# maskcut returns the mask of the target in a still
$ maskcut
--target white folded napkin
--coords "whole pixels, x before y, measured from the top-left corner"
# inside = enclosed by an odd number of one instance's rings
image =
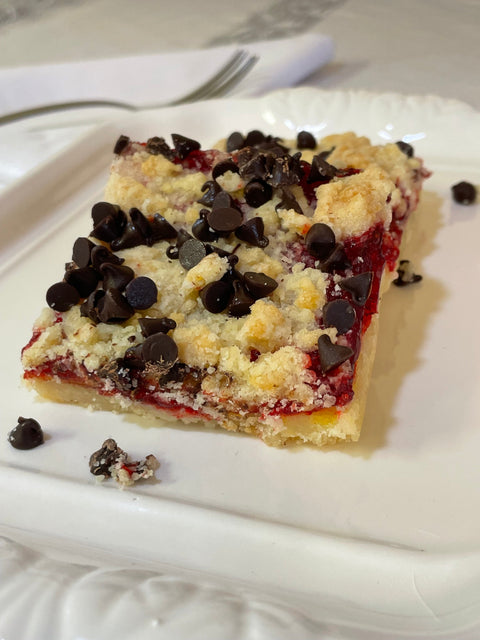
[[[177,98],[194,89],[217,71],[235,50],[242,48],[259,56],[259,60],[251,72],[232,92],[236,96],[257,95],[269,90],[295,85],[331,59],[333,55],[333,42],[330,37],[319,34],[305,34],[293,38],[191,51],[175,52],[157,54],[13,68],[0,68],[0,115],[46,104],[78,100],[102,100],[127,101],[142,106],[158,104]]]

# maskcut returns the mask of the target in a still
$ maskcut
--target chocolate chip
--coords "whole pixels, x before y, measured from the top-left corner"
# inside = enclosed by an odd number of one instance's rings
[[[126,221],[125,213],[121,210],[119,206],[114,204],[102,201],[95,204],[92,208],[91,213],[94,225],[95,226],[97,225],[104,219],[111,216],[119,221],[122,219]]]
[[[128,319],[134,314],[134,310],[122,294],[121,292],[116,289],[112,288],[105,292],[105,294],[98,299],[96,305],[97,317],[100,322],[109,323],[120,323]]]
[[[188,270],[196,266],[207,254],[205,245],[199,240],[195,238],[191,238],[182,245],[179,250],[179,260],[184,269]]]
[[[117,155],[121,154],[122,151],[127,147],[130,142],[130,138],[128,136],[124,135],[120,135],[116,142],[114,146],[113,153]]]
[[[254,146],[259,144],[265,141],[265,137],[264,133],[259,130],[252,130],[247,133],[245,140],[244,146],[248,147],[249,146]]]
[[[239,173],[239,169],[237,164],[232,159],[228,159],[219,162],[213,167],[212,172],[212,176],[214,180],[228,171],[235,173]]]
[[[246,222],[236,229],[235,234],[239,239],[252,245],[257,247],[264,248],[269,244],[269,240],[264,234],[264,223],[262,218],[258,216],[246,221]]]
[[[369,272],[365,272],[341,280],[339,284],[341,288],[351,293],[353,301],[357,304],[363,306],[366,302],[370,293],[373,279],[373,274],[370,270]]]
[[[125,296],[129,304],[135,309],[141,310],[150,308],[157,300],[158,292],[157,287],[154,281],[148,277],[144,276],[140,276],[130,281],[125,290]]]
[[[261,272],[244,272],[243,279],[245,289],[249,295],[256,299],[262,298],[267,296],[271,293],[278,287],[278,283],[272,278]]]
[[[216,196],[223,191],[221,187],[217,182],[213,180],[209,180],[202,185],[201,190],[204,194],[197,202],[205,206],[212,206],[213,203]]]
[[[92,267],[84,267],[80,268],[68,270],[65,274],[64,278],[66,282],[74,287],[78,292],[81,298],[85,298],[93,292],[98,284],[99,278],[98,274]]]
[[[312,160],[311,168],[307,179],[307,183],[323,182],[328,181],[338,175],[338,169],[325,160],[322,154],[317,154]]]
[[[30,450],[44,443],[44,435],[41,426],[35,419],[19,417],[17,426],[11,431],[9,433],[7,437],[9,443],[15,448],[21,450]]]
[[[327,225],[323,223],[315,223],[309,229],[305,237],[305,243],[309,253],[318,259],[323,260],[332,252],[335,247],[335,235],[332,229]]]
[[[167,333],[172,330],[176,328],[176,323],[174,320],[167,317],[160,318],[140,318],[138,322],[140,326],[142,335],[145,337],[148,337],[157,333]]]
[[[289,210],[293,210],[299,214],[303,214],[302,208],[296,199],[288,188],[284,187],[281,190],[281,201],[276,205],[275,210],[278,211],[282,209]]]
[[[78,237],[73,246],[72,259],[79,268],[86,267],[91,264],[91,251],[95,245],[95,244],[85,237]]]
[[[145,148],[148,153],[152,155],[161,155],[165,157],[171,161],[174,157],[174,153],[173,151],[162,137],[155,136],[148,139]]]
[[[257,208],[269,201],[272,197],[272,187],[265,182],[258,180],[252,180],[245,186],[244,193],[245,200],[248,205],[254,208]]]
[[[89,463],[90,472],[96,476],[111,476],[110,468],[117,463],[118,459],[125,454],[125,453],[111,437],[110,439],[105,440],[101,448],[90,456]]]
[[[129,212],[130,218],[135,227],[139,229],[145,238],[150,238],[152,234],[152,229],[149,221],[147,218],[138,208],[134,207],[135,208],[131,208]]]
[[[461,181],[451,187],[452,196],[455,202],[465,205],[469,205],[475,202],[477,196],[477,192],[476,187],[472,184],[466,181]]]
[[[422,280],[422,276],[414,273],[413,267],[412,263],[408,260],[401,260],[397,270],[398,276],[394,281],[393,279],[393,284],[399,287],[405,286],[413,284]]]
[[[192,226],[192,234],[199,240],[203,242],[210,242],[214,241],[218,238],[218,234],[213,231],[210,227],[207,221],[204,217],[201,217],[195,221]],[[209,211],[204,208],[200,213],[205,212],[205,216]]]
[[[219,313],[226,309],[230,300],[230,299],[234,292],[232,285],[230,283],[219,280],[208,284],[200,291],[200,298],[206,310],[212,313]]]
[[[323,373],[326,373],[337,367],[348,359],[354,354],[353,350],[349,347],[332,343],[330,337],[326,334],[322,334],[318,340],[318,348],[320,359],[320,366]]]
[[[174,226],[167,221],[160,213],[156,213],[150,221],[152,237],[153,242],[155,242],[166,239],[173,239],[177,237],[177,231]]]
[[[226,148],[227,152],[232,152],[239,149],[243,148],[245,144],[245,140],[243,135],[239,132],[233,132],[228,136],[226,143]]]
[[[101,321],[98,316],[98,305],[100,301],[105,295],[105,291],[101,289],[97,289],[89,295],[87,299],[80,307],[80,316],[87,317],[96,324]]]
[[[167,257],[170,259],[175,260],[179,258],[179,248],[176,246],[172,245],[167,248],[166,253]]]
[[[325,272],[330,273],[336,270],[339,271],[344,271],[352,266],[352,265],[348,257],[342,244],[337,243],[335,247],[331,253],[321,262],[320,267],[321,271]]]
[[[100,266],[100,271],[102,276],[104,289],[114,288],[123,291],[127,285],[135,276],[133,269],[125,265],[116,265],[108,263],[105,263]]]
[[[266,180],[274,187],[278,187],[284,185],[291,185],[299,183],[303,175],[303,170],[300,161],[301,155],[300,151],[293,156],[287,155],[275,158],[273,165],[270,171],[270,177]]]
[[[142,357],[142,344],[138,344],[127,349],[124,354],[123,360],[123,364],[126,368],[131,369],[144,369],[145,363]]]
[[[126,223],[126,219],[124,215],[122,211],[121,214],[111,215],[102,218],[94,227],[90,235],[104,242],[111,242],[120,237],[124,230]]]
[[[193,151],[199,150],[201,146],[199,142],[179,134],[172,134],[172,139],[174,147],[177,153],[179,158],[183,160]]]
[[[249,295],[239,280],[233,281],[234,294],[228,306],[228,312],[230,316],[241,317],[250,313],[250,307],[255,302],[254,298]]]
[[[355,322],[356,318],[355,310],[347,300],[341,299],[336,299],[326,303],[323,308],[323,320],[325,327],[336,327],[338,334],[345,334],[352,328]]]
[[[414,153],[414,148],[409,144],[401,140],[396,142],[397,147],[409,158],[413,157]]]
[[[110,243],[111,249],[115,251],[136,247],[146,243],[146,238],[139,228],[135,226],[132,222],[129,222],[124,229],[121,237],[113,239]]]
[[[178,347],[171,337],[163,333],[157,333],[148,337],[142,345],[141,350],[142,357],[145,362],[152,362],[157,364],[166,369],[170,368],[176,361],[178,357]]]
[[[122,258],[120,258],[110,251],[103,245],[97,245],[92,249],[91,254],[92,264],[95,269],[100,272],[100,268],[102,264],[106,263],[115,264],[122,264],[125,260]]]
[[[216,231],[230,233],[239,227],[242,223],[242,214],[238,209],[229,207],[215,207],[207,214],[207,220],[210,227]]]
[[[59,282],[54,284],[47,290],[46,299],[48,306],[56,311],[63,312],[68,311],[70,308],[79,303],[80,299],[80,296],[77,290],[72,285],[65,282]]]
[[[316,146],[316,141],[314,136],[309,132],[304,130],[297,133],[297,149],[315,149],[317,145]]]
[[[223,208],[237,208],[232,197],[228,192],[224,191],[220,191],[214,198],[211,207],[212,209]],[[208,216],[208,211],[206,215]]]

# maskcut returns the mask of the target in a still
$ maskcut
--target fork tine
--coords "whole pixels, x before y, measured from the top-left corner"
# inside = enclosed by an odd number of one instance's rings
[[[215,89],[209,92],[203,99],[210,99],[221,96],[227,95],[231,89],[239,84],[242,79],[248,75],[251,69],[257,62],[259,58],[256,56],[251,56],[246,60],[244,65],[240,68],[222,83],[218,85]]]

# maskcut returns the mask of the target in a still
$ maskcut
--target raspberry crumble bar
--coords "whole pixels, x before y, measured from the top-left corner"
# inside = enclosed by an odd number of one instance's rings
[[[92,229],[73,243],[72,259],[61,279],[47,290],[47,307],[35,323],[33,335],[22,355],[25,383],[50,400],[186,422],[199,422],[256,435],[272,446],[298,440],[318,445],[359,439],[375,348],[380,295],[394,279],[403,229],[419,198],[423,179],[429,175],[409,144],[402,142],[376,146],[352,133],[329,136],[319,141],[304,130],[291,143],[255,130],[245,135],[235,131],[214,149],[202,150],[198,141],[172,133],[173,146],[156,136],[141,144],[123,136],[118,139],[104,200],[92,207]]]

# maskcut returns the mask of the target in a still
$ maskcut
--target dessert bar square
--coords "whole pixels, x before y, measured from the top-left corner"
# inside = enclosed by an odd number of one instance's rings
[[[291,142],[255,130],[244,134],[236,131],[207,151],[196,140],[172,133],[172,144],[157,136],[143,143],[122,135],[115,144],[111,171],[103,200],[92,207],[92,227],[72,243],[71,260],[46,292],[47,305],[34,325],[32,337],[22,353],[25,383],[49,400],[152,417],[152,426],[164,420],[198,423],[254,434],[270,445],[282,446],[292,441],[322,445],[359,439],[375,351],[380,296],[394,278],[403,229],[416,206],[427,171],[411,146],[403,142],[377,146],[351,132],[317,139],[304,130]]]

